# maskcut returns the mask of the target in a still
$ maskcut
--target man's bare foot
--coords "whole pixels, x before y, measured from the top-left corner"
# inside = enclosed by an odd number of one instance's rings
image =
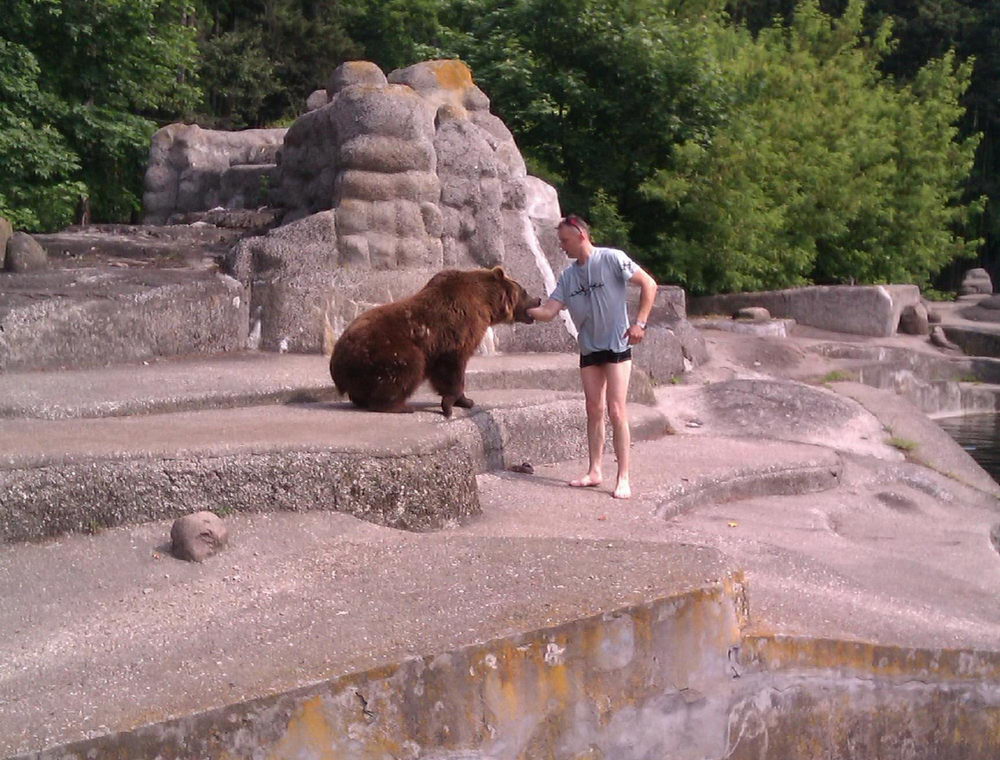
[[[613,498],[620,499],[630,499],[632,494],[628,480],[619,480],[613,493]]]
[[[581,478],[569,481],[568,485],[571,487],[594,487],[599,486],[602,482],[602,478],[589,473]]]

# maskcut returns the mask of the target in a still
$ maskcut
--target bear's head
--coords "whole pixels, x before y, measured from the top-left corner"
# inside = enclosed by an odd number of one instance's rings
[[[501,304],[500,313],[494,315],[494,322],[509,322],[513,321],[529,324],[535,322],[527,313],[527,309],[539,306],[541,302],[539,298],[530,298],[521,284],[508,277],[502,267],[498,266],[490,270],[490,275],[499,285],[501,289]]]

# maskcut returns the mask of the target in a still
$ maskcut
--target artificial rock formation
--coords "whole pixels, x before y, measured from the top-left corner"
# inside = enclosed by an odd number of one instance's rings
[[[959,288],[959,295],[967,295],[990,294],[994,291],[989,273],[984,268],[974,268],[967,271]]]
[[[561,214],[555,189],[529,174],[509,129],[489,109],[489,98],[474,84],[469,67],[457,60],[426,61],[385,75],[373,62],[351,61],[333,71],[324,89],[310,93],[306,112],[287,130],[249,130],[239,133],[214,133],[182,125],[166,127],[154,136],[144,198],[148,220],[191,219],[183,212],[204,211],[215,205],[253,207],[248,190],[239,194],[237,178],[258,171],[257,183],[269,185],[268,201],[280,207],[281,225],[261,236],[244,238],[227,256],[225,269],[242,283],[250,311],[249,346],[266,350],[327,353],[350,321],[370,307],[414,294],[440,269],[501,266],[533,296],[543,298],[554,288],[556,275],[568,262],[558,247],[555,229]],[[501,325],[489,331],[480,350],[532,351],[575,350],[575,333],[568,318],[544,325]],[[702,347],[686,345],[673,353],[684,359],[699,355]],[[683,292],[677,306],[664,317],[684,320]]]
[[[149,160],[144,180],[144,224],[165,224],[173,215],[208,210],[216,207],[237,208],[250,208],[266,204],[276,171],[276,156],[286,133],[286,129],[259,129],[231,132],[203,129],[197,125],[171,124],[153,134]]]
[[[262,237],[244,240],[230,255],[229,269],[249,290],[256,346],[269,350],[328,351],[347,323],[368,307],[412,294],[440,269],[501,265],[533,295],[544,296],[554,285],[553,265],[560,268],[565,262],[553,244],[559,212],[554,190],[528,175],[511,133],[489,110],[489,102],[463,63],[449,60],[424,62],[386,75],[371,62],[346,62],[331,75],[326,90],[328,101],[303,115],[289,128],[278,158],[279,185],[275,196],[284,208],[283,226]],[[571,347],[570,335],[559,326],[505,327],[490,336],[495,347],[534,350]],[[313,92],[311,104],[322,103],[322,97]]]
[[[6,218],[0,216],[0,264],[4,261],[7,244],[14,232],[12,225]]]

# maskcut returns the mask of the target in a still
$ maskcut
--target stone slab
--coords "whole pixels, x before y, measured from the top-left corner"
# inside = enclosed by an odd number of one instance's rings
[[[554,391],[502,390],[477,393],[479,405],[448,420],[442,416],[437,398],[416,396],[413,415],[378,415],[356,409],[347,402],[319,402],[168,413],[150,416],[52,420],[0,419],[0,520],[3,541],[16,541],[177,516],[199,510],[252,511],[332,509],[401,528],[430,529],[479,511],[473,481],[475,473],[528,461],[537,463],[579,456],[585,449],[585,422],[580,394]],[[663,435],[667,421],[652,407],[634,406],[630,416],[636,440]]]
[[[269,352],[242,351],[219,355],[162,358],[140,363],[53,372],[0,372],[0,418],[60,419],[114,417],[295,402],[342,400],[330,380],[328,356],[313,354],[281,354]],[[526,389],[580,392],[578,356],[574,354],[520,354],[495,353],[471,357],[466,377],[468,391]],[[655,405],[655,396],[646,373],[636,368],[630,388],[630,401]],[[423,388],[426,396],[432,395],[427,387]]]
[[[794,319],[797,323],[831,331],[872,336],[890,336],[895,333],[903,310],[920,302],[919,288],[913,285],[839,286],[812,286],[774,291],[726,294],[689,299],[688,315],[732,314],[744,307],[765,307],[773,317]]]
[[[696,319],[693,323],[697,328],[718,330],[740,334],[783,338],[787,337],[795,323],[795,319],[770,319],[762,321],[727,319]]]
[[[107,367],[46,372],[9,372],[0,374],[0,417],[15,418],[59,419],[117,417],[215,408],[215,409],[296,401],[338,400],[325,357],[317,355],[285,354],[240,351],[222,355],[159,358],[143,363],[123,364]]]
[[[1000,358],[1000,325],[985,323],[966,322],[961,324],[943,324],[943,329],[946,336],[951,342],[959,346],[965,354],[983,357]]]
[[[248,328],[248,306],[238,281],[209,270],[101,267],[19,274],[0,273],[0,372],[104,365],[174,355],[241,350],[246,344]]]
[[[836,383],[838,392],[857,401],[876,416],[894,439],[904,443],[912,442],[915,446],[906,453],[907,458],[995,496],[1000,498],[1000,485],[978,466],[970,466],[970,457],[952,438],[932,421],[919,412],[909,401],[899,395],[858,383]]]
[[[52,268],[75,269],[105,265],[118,268],[135,267],[214,269],[217,261],[235,241],[246,234],[246,230],[229,229],[209,224],[194,225],[188,224],[162,226],[102,224],[97,225],[71,226],[59,232],[35,235],[35,239],[47,250]]]
[[[478,477],[483,514],[458,530],[479,535],[570,536],[583,538],[612,537],[712,546],[735,558],[748,577],[750,608],[748,632],[764,635],[775,633],[919,647],[971,648],[997,651],[1000,640],[1000,600],[989,590],[1000,576],[1000,567],[988,535],[1000,512],[997,497],[916,464],[841,453],[834,465],[828,449],[785,442],[691,434],[672,436],[638,445],[632,457],[633,500],[625,504],[610,498],[611,483],[581,492],[564,484],[584,471],[585,461],[561,462],[536,468],[533,476],[494,472]],[[758,470],[766,487],[766,476],[783,466],[787,484],[825,464],[840,473],[823,488],[751,493],[727,492],[726,485],[741,483],[741,465]],[[667,398],[672,388],[658,393]]]
[[[110,747],[127,747],[115,732],[252,700],[244,727],[260,733],[258,748],[274,740],[285,708],[307,689],[348,674],[441,653],[441,668],[456,649],[563,624],[622,608],[718,588],[729,567],[717,552],[693,546],[631,545],[613,540],[477,537],[390,531],[334,514],[276,515],[232,516],[230,548],[200,565],[173,560],[163,550],[170,524],[158,523],[34,545],[0,547],[0,590],[5,601],[0,611],[0,670],[0,757],[112,734]],[[184,720],[146,740],[166,757],[187,756],[213,733]],[[545,649],[546,634],[521,639],[521,645]],[[348,690],[372,695],[371,681],[362,678]],[[710,619],[698,624],[710,638],[719,635]],[[667,602],[659,616],[668,621],[677,603]],[[233,710],[222,709],[222,727]],[[607,646],[628,648],[611,637]],[[133,758],[146,753],[133,745]]]
[[[330,513],[231,515],[231,548],[198,566],[166,557],[167,522],[0,548],[0,589],[10,602],[0,612],[0,674],[8,709],[0,714],[4,753],[54,747],[45,759],[118,751],[141,755],[153,745],[168,758],[197,749],[199,756],[247,755],[266,746],[282,757],[333,747],[346,735],[361,743],[404,740],[415,758],[434,751],[480,750],[483,757],[506,756],[511,746],[544,746],[582,734],[620,758],[644,757],[633,742],[643,727],[658,727],[641,746],[669,752],[725,746],[727,716],[741,716],[747,699],[776,685],[802,694],[805,706],[829,693],[856,693],[855,681],[881,693],[882,701],[853,703],[858,720],[872,720],[880,704],[896,709],[903,691],[877,664],[898,659],[904,681],[921,662],[947,663],[949,650],[963,663],[953,673],[913,671],[922,681],[921,703],[951,710],[974,704],[968,717],[988,725],[996,700],[970,699],[983,690],[966,682],[969,667],[997,669],[996,658],[973,650],[995,640],[996,623],[976,588],[991,582],[967,532],[977,508],[956,484],[958,499],[911,496],[889,471],[856,474],[821,493],[699,504],[668,518],[657,512],[665,486],[714,472],[717,483],[756,462],[830,466],[832,453],[812,446],[691,435],[638,444],[634,457],[634,482],[644,493],[628,504],[612,500],[605,489],[568,489],[564,480],[581,470],[581,460],[542,465],[533,476],[494,472],[480,478],[484,515],[436,534],[404,534]],[[783,657],[796,657],[797,672],[762,673],[765,648],[756,642],[743,657],[735,645],[742,606],[722,616],[713,605],[723,576],[734,568],[725,555],[739,556],[749,569],[749,628],[759,637],[774,629],[787,635],[857,637],[880,658],[845,675],[830,668],[846,645],[783,647]],[[588,675],[586,694],[605,694],[609,720],[592,725],[557,684],[580,684],[575,668]],[[424,697],[456,705],[449,713],[450,737],[414,728],[431,722]],[[895,519],[915,557],[886,551],[884,530]],[[757,717],[780,722],[796,718],[795,705],[781,701]],[[898,508],[871,513],[871,493],[896,492]],[[658,679],[623,675],[656,662],[666,669]],[[962,561],[956,561],[953,545],[927,543],[931,535],[962,542]],[[619,703],[626,684],[651,688]],[[489,732],[471,708],[482,697]],[[654,636],[641,633],[655,620],[668,625]],[[938,612],[921,607],[931,586]],[[815,715],[803,726],[821,732],[825,724]],[[490,695],[491,672],[500,677],[496,701]],[[414,722],[392,719],[413,710]],[[38,604],[39,585],[50,603]]]

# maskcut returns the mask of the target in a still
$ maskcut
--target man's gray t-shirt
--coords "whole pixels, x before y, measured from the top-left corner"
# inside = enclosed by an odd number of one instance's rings
[[[620,353],[630,347],[625,334],[629,325],[626,301],[628,282],[639,268],[622,250],[595,247],[585,263],[574,262],[563,271],[551,298],[565,304],[578,331],[578,340],[581,355],[608,350]]]

